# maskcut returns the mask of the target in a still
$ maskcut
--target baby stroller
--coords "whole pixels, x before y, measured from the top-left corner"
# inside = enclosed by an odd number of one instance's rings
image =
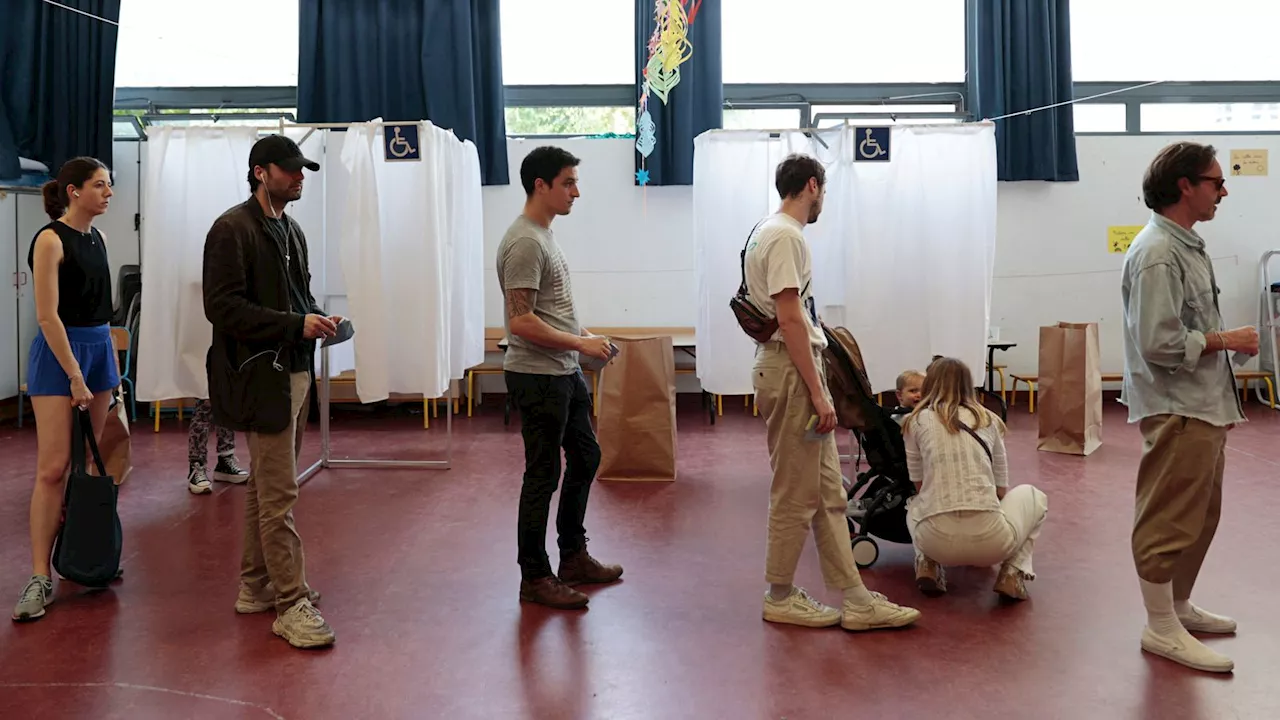
[[[856,340],[845,328],[832,329],[823,325],[828,344],[824,352],[827,377],[839,426],[851,430],[867,460],[868,469],[857,474],[855,482],[847,483],[849,506],[847,517],[855,563],[861,568],[871,567],[878,559],[879,549],[876,539],[909,545],[912,541],[907,526],[906,501],[916,493],[907,468],[905,446],[901,429],[894,417],[908,412],[905,408],[886,409],[876,402]],[[855,461],[855,470],[860,467],[861,461]]]

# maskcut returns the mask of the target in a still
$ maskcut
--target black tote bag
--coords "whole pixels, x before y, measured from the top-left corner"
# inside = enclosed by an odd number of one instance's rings
[[[107,475],[93,432],[90,416],[87,410],[75,409],[73,413],[71,467],[65,491],[63,521],[54,545],[53,566],[61,577],[83,586],[95,588],[105,587],[117,577],[122,553],[122,529],[117,510],[118,489],[111,477]],[[86,441],[100,475],[91,475],[87,472],[85,446]]]

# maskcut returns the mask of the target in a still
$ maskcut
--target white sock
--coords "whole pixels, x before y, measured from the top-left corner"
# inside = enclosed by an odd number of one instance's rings
[[[1182,625],[1175,610],[1172,594],[1172,583],[1157,584],[1142,580],[1141,587],[1145,605],[1148,615],[1148,626],[1154,634],[1168,638],[1173,638],[1188,633]]]
[[[846,588],[844,592],[844,601],[855,606],[865,606],[873,604],[874,599],[864,585],[861,584],[854,587]]]

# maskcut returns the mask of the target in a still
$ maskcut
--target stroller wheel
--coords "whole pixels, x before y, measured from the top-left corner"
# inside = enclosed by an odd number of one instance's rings
[[[879,552],[878,545],[873,538],[866,536],[859,536],[852,539],[852,550],[855,562],[860,569],[867,568],[873,565],[878,558]]]

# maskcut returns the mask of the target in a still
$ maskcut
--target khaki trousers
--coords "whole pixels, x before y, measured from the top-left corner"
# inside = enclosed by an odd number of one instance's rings
[[[1132,538],[1132,547],[1137,573],[1142,580],[1158,584],[1173,582],[1174,600],[1188,600],[1220,519],[1227,429],[1182,416],[1163,415],[1142,419],[1140,427],[1145,441],[1137,478],[1135,517]]]
[[[1037,488],[1025,484],[1011,488],[1002,500],[1000,510],[945,512],[918,521],[912,507],[908,508],[908,525],[918,557],[922,555],[944,566],[971,566],[980,567],[1006,563],[1033,579],[1032,551],[1047,514],[1047,496]]]
[[[273,434],[248,432],[246,438],[251,457],[250,477],[246,484],[245,523],[242,561],[241,582],[254,592],[260,592],[269,581],[277,592],[277,612],[284,612],[309,592],[305,577],[302,542],[295,528],[292,511],[299,494],[297,460],[305,428],[310,376],[307,372],[291,373],[291,426],[283,432]]]
[[[768,447],[773,477],[770,497],[766,559],[766,581],[771,584],[788,585],[793,583],[796,568],[810,531],[814,537],[825,582],[831,588],[843,590],[863,585],[853,558],[846,516],[847,500],[843,487],[835,431],[819,441],[805,441],[806,425],[815,413],[808,388],[781,342],[770,342],[758,348],[752,376],[758,407],[766,422]],[[821,355],[814,351],[815,362],[825,391],[826,383]]]

